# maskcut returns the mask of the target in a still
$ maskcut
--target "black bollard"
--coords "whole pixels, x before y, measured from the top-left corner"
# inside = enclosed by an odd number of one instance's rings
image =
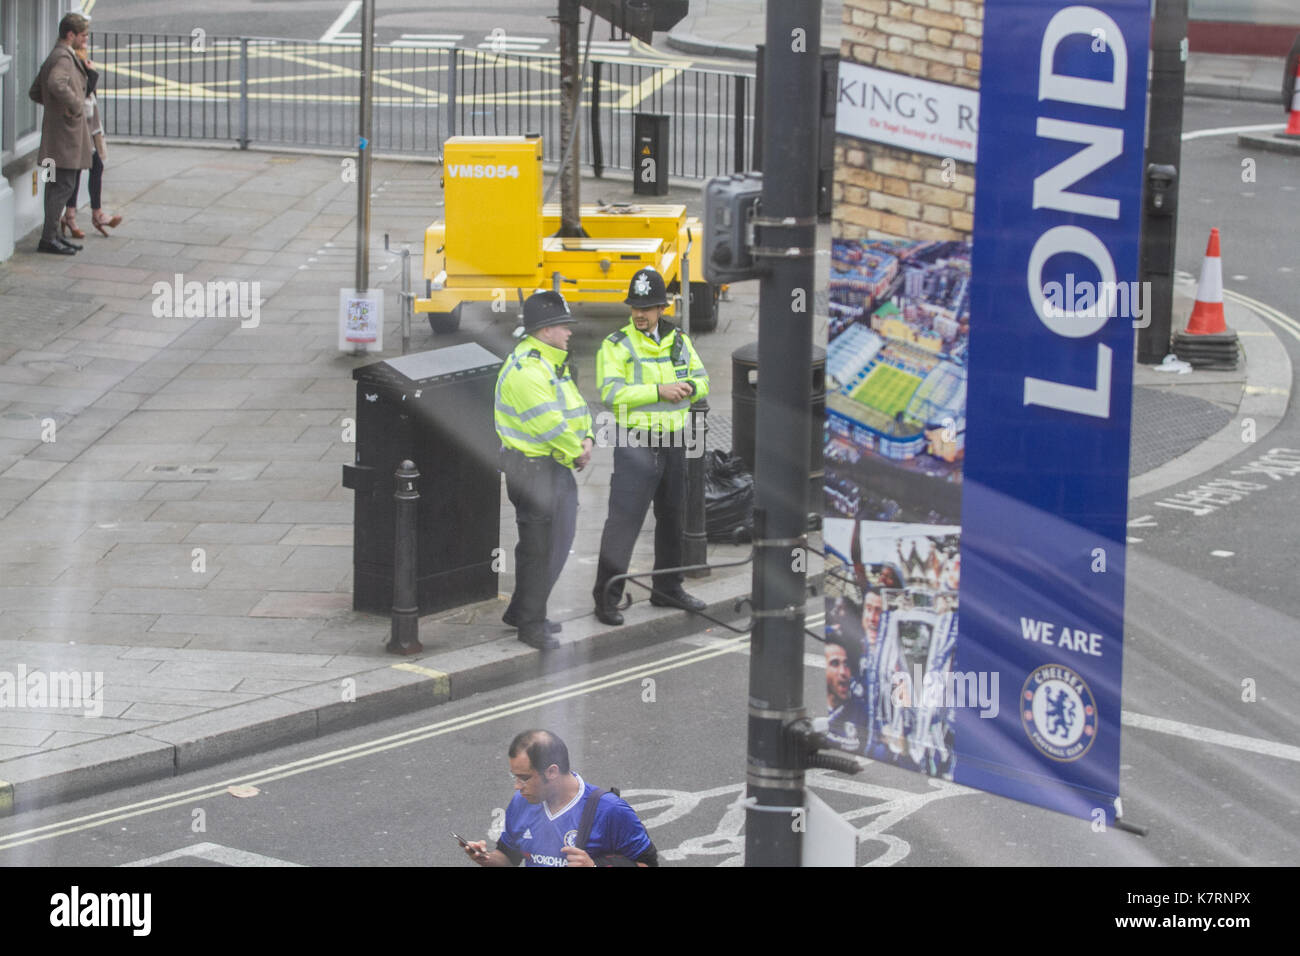
[[[386,648],[387,652],[405,655],[417,654],[424,650],[418,639],[419,616],[416,581],[417,571],[417,528],[419,496],[417,484],[420,475],[412,461],[404,459],[395,473],[395,542],[391,636]]]
[[[690,441],[687,447],[686,479],[687,493],[683,553],[683,562],[686,566],[707,564],[707,538],[705,508],[705,462],[708,404],[706,399],[692,406],[690,421],[688,425]],[[685,573],[694,578],[708,577],[711,571],[705,567]]]

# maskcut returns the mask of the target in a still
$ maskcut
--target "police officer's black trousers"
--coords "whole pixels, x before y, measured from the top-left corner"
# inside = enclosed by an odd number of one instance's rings
[[[515,453],[505,453],[501,462],[506,475],[507,494],[516,511],[518,541],[515,550],[515,590],[505,616],[517,622],[521,634],[540,633],[545,617],[548,597],[563,568],[573,541],[576,526],[577,488],[572,470],[549,458],[526,458]]]
[[[675,447],[626,447],[621,444],[614,449],[614,469],[611,481],[608,515],[603,529],[594,595],[598,605],[602,600],[606,583],[613,577],[627,572],[635,543],[652,501],[656,520],[654,569],[680,567],[682,563],[686,488],[685,447],[678,441]],[[683,573],[654,574],[653,587],[661,593],[675,593],[682,589]],[[623,584],[621,580],[610,588],[610,604],[616,604],[623,594]]]

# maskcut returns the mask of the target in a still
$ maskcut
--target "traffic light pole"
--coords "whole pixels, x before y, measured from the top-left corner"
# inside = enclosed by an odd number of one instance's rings
[[[756,494],[753,587],[754,619],[750,662],[745,861],[748,866],[799,866],[804,799],[804,770],[793,728],[804,717],[803,668],[809,474],[811,367],[817,203],[817,168],[807,157],[819,134],[821,0],[784,0],[767,4],[763,140],[764,186],[755,226],[753,255],[761,262],[755,472]]]
[[[357,193],[358,213],[357,217],[355,289],[358,294],[368,289],[369,258],[371,158],[373,62],[374,58],[373,43],[375,16],[375,0],[364,0],[362,5],[359,129],[358,148]]]
[[[1178,179],[1173,180],[1157,209],[1152,196],[1154,167],[1164,167],[1175,175],[1180,164],[1185,82],[1185,49],[1188,21],[1188,0],[1157,0],[1153,27],[1150,96],[1142,224],[1141,279],[1150,283],[1150,294],[1144,304],[1146,325],[1138,332],[1138,361],[1145,364],[1159,364],[1170,351],[1177,224]]]

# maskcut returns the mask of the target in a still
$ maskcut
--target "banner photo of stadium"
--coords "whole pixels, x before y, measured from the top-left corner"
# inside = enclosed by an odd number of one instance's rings
[[[829,736],[844,751],[1088,819],[1114,823],[1118,805],[1129,434],[1136,303],[1123,293],[1138,286],[1150,0],[991,0],[937,4],[916,0],[888,5],[846,0],[838,101],[827,363],[825,451],[826,642]]]

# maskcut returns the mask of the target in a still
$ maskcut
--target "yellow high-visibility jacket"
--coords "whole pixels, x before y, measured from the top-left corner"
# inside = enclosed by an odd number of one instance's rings
[[[591,415],[566,364],[567,352],[527,335],[506,359],[499,374],[496,386],[494,414],[495,428],[504,446],[518,451],[528,457],[552,457],[567,467],[573,468],[575,459],[583,453],[582,439],[593,438]]]
[[[605,338],[596,358],[596,374],[602,400],[613,411],[621,426],[665,432],[677,432],[685,427],[691,404],[703,400],[709,394],[709,376],[688,337],[669,322],[659,319],[658,328],[660,338],[657,342],[637,329],[634,322]],[[685,381],[694,388],[693,394],[678,402],[662,401],[658,393],[658,385]]]

